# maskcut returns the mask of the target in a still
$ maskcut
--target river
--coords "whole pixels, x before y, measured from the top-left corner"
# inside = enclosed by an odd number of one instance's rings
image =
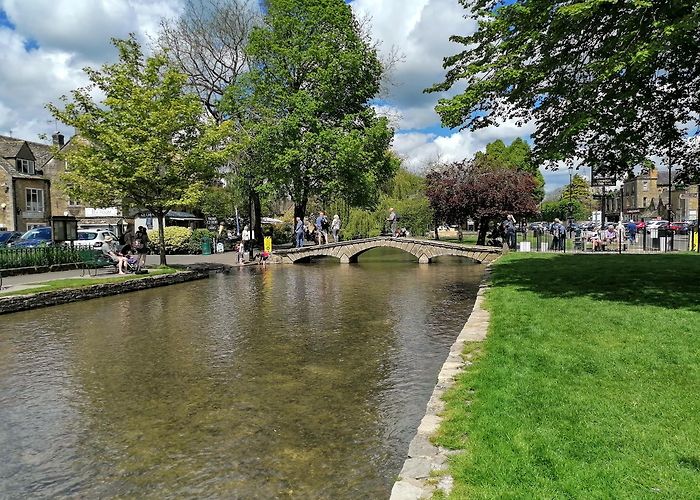
[[[397,250],[374,250],[362,256],[358,265],[340,265],[335,261],[241,269],[205,280],[2,316],[0,342],[0,498],[73,496],[92,497],[386,498],[402,466],[409,443],[421,418],[441,365],[470,312],[484,267],[455,258],[439,258],[435,264],[419,265]]]

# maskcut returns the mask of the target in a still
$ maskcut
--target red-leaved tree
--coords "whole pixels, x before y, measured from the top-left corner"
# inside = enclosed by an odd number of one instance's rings
[[[490,222],[500,220],[512,213],[516,218],[529,216],[537,212],[537,205],[535,196],[536,184],[534,177],[530,174],[503,166],[497,159],[483,156],[468,162],[464,161],[450,164],[427,173],[426,193],[438,219],[451,224],[462,224],[470,217],[476,222],[478,229],[478,237],[477,244],[484,245]]]

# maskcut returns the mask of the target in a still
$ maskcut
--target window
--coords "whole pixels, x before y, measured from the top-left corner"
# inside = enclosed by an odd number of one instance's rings
[[[643,181],[643,191],[648,191],[649,185],[649,181]]]
[[[17,170],[22,173],[31,175],[35,175],[35,161],[33,160],[21,159],[17,159]]]
[[[643,197],[643,205],[642,205],[645,209],[647,206],[647,197]]]
[[[68,204],[68,206],[79,206],[81,205],[81,201],[76,199],[69,199]]]
[[[42,189],[28,188],[26,190],[26,210],[34,212],[44,212],[44,192]]]

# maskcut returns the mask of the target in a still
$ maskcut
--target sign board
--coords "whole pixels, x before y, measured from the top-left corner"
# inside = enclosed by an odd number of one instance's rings
[[[272,251],[272,238],[269,236],[265,236],[264,239],[264,251],[271,253]]]
[[[217,217],[213,216],[207,216],[206,219],[206,223],[207,229],[211,230],[212,231],[216,231],[218,227],[218,221]]]
[[[688,212],[688,218],[691,220],[697,220],[697,210],[691,209]]]
[[[616,179],[613,175],[600,173],[596,167],[591,167],[591,187],[616,186]]]

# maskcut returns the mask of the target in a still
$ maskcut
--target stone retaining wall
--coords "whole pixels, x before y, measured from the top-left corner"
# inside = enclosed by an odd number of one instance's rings
[[[0,297],[0,314],[8,313],[90,299],[179,283],[206,278],[210,275],[207,271],[193,270],[195,271],[183,271],[172,274],[163,274],[128,280],[122,282],[97,284],[73,289],[42,292],[4,297]]]

